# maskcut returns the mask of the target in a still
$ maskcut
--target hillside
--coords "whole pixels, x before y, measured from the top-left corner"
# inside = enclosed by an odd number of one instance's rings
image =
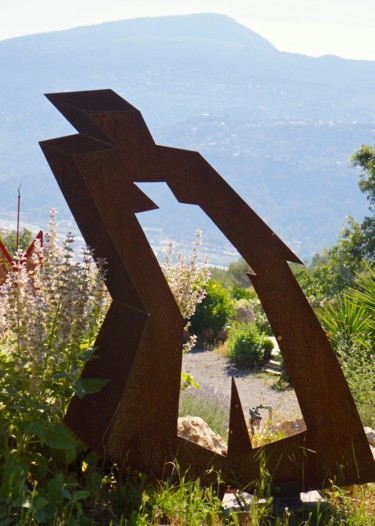
[[[0,42],[0,184],[0,219],[13,221],[18,186],[22,184],[23,219],[28,223],[44,225],[50,208],[56,206],[69,227],[70,215],[38,146],[38,141],[72,133],[72,129],[44,97],[42,93],[76,90],[112,88],[141,111],[157,143],[199,151],[291,247],[304,259],[333,242],[346,214],[352,214],[360,221],[368,206],[357,188],[357,172],[348,168],[348,155],[363,143],[371,142],[375,128],[375,62],[345,60],[335,57],[312,58],[280,52],[260,36],[224,15],[205,14],[119,21],[65,31],[16,38]],[[150,194],[161,208],[160,212],[144,214],[141,220],[152,238],[156,250],[160,250],[167,238],[174,238],[184,246],[192,241],[194,226],[202,227],[212,263],[226,263],[235,257],[230,247],[195,209],[176,205],[164,185],[155,185]]]

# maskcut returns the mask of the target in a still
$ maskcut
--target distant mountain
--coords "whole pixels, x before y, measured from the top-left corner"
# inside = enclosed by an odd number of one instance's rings
[[[89,89],[112,88],[141,111],[157,143],[199,151],[291,247],[302,258],[307,258],[324,246],[332,244],[346,214],[352,214],[360,221],[367,209],[364,196],[359,193],[356,172],[348,168],[348,156],[363,143],[371,142],[375,128],[375,62],[346,60],[331,56],[316,58],[281,52],[254,32],[223,15],[204,14],[119,21],[58,32],[16,38],[0,42],[0,219],[12,221],[16,205],[17,188],[22,184],[23,217],[26,222],[44,226],[50,208],[56,206],[70,228],[69,212],[38,145],[38,141],[75,132],[44,97],[42,93]],[[235,257],[231,248],[199,211],[186,206],[178,206],[164,185],[150,185],[151,196],[161,208],[159,212],[143,214],[140,218],[156,249],[161,250],[167,238],[175,238],[183,248],[190,244],[195,226],[201,226],[212,263],[226,263]]]

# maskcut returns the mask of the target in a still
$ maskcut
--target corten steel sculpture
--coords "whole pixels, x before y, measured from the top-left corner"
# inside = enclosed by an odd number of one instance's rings
[[[278,489],[284,482],[298,481],[302,491],[329,485],[330,478],[348,484],[375,480],[374,461],[354,403],[340,367],[323,331],[289,268],[288,262],[301,262],[241,198],[198,153],[156,145],[139,111],[110,90],[49,94],[49,99],[77,130],[80,134],[42,142],[42,149],[87,243],[94,248],[97,257],[105,257],[108,262],[108,288],[113,300],[97,339],[97,357],[86,365],[82,376],[109,379],[101,393],[72,399],[65,421],[87,444],[105,458],[118,463],[129,462],[133,467],[161,477],[167,462],[177,458],[182,470],[190,468],[187,475],[213,481],[218,470],[226,483],[245,484],[258,478],[262,456]],[[199,205],[237,249],[255,272],[249,277],[263,305],[278,341],[297,395],[307,428],[304,432],[258,448],[252,447],[234,380],[232,386],[229,439],[227,456],[222,456],[177,436],[177,426],[184,323],[161,269],[136,217],[135,213],[158,208],[137,186],[137,182],[166,182],[179,202]]]
[[[6,248],[0,240],[0,286],[5,282],[9,272],[14,271],[17,267],[11,257]],[[32,260],[32,256],[34,252],[36,243],[38,241],[42,247],[43,243],[43,233],[44,232],[40,231],[34,239],[29,247],[22,257],[21,261],[26,263],[26,267],[28,271],[32,271],[35,267],[35,264]]]

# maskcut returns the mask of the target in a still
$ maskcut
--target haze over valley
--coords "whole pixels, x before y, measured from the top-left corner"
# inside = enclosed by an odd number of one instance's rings
[[[357,187],[358,173],[349,167],[348,156],[363,143],[372,143],[375,127],[375,61],[346,60],[331,56],[314,58],[279,51],[257,34],[224,15],[205,14],[129,20],[0,41],[0,183],[0,226],[14,225],[18,186],[22,191],[22,217],[25,224],[45,228],[51,207],[57,207],[64,229],[75,228],[68,209],[37,142],[75,132],[42,94],[51,92],[111,88],[140,110],[157,144],[199,151],[286,243],[303,259],[308,259],[316,252],[333,243],[346,215],[351,213],[359,222],[367,211],[367,202]],[[162,253],[168,239],[175,239],[180,249],[188,250],[196,227],[202,228],[205,248],[212,264],[224,265],[236,258],[235,252],[205,216],[196,208],[177,204],[165,184],[149,186],[146,191],[161,209],[157,212],[149,212],[139,216],[156,252]]]

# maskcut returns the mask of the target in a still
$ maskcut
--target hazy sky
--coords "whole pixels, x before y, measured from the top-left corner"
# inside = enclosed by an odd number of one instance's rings
[[[316,56],[327,54],[335,54],[347,58],[375,60],[375,0],[369,0],[59,0],[0,0],[0,40],[23,35],[69,28],[119,19],[205,12],[215,12],[228,15],[260,34],[281,50],[301,53]]]

